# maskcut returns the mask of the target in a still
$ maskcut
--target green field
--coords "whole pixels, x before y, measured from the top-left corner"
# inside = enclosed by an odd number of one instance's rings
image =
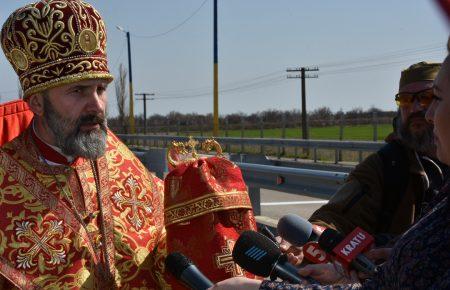
[[[343,140],[373,141],[374,130],[372,125],[357,125],[355,126],[345,126],[343,132]],[[314,127],[310,128],[310,139],[322,139],[339,140],[339,126],[330,126],[328,127]],[[388,134],[392,132],[392,126],[389,124],[381,124],[377,126],[378,140],[382,141]],[[265,138],[282,138],[282,129],[279,128],[275,129],[266,129],[262,132]],[[297,138],[301,137],[301,128],[286,128],[285,138]],[[259,138],[261,134],[260,129],[254,130],[244,130],[243,137],[254,138]],[[242,133],[241,130],[228,130],[228,137],[241,137]],[[193,136],[200,135],[200,132],[187,132],[180,135],[191,135]],[[220,135],[225,137],[225,131],[221,131]],[[212,132],[205,132],[205,135],[210,136]]]
[[[258,146],[248,146],[232,145],[227,147],[227,151],[237,153],[241,152],[252,153],[262,153],[266,155],[273,156],[295,157],[307,159],[313,159],[313,150],[306,151],[298,150],[301,148],[295,148],[287,147],[283,149],[271,146],[264,146],[264,151],[262,152],[262,147]],[[369,141],[373,141],[374,129],[372,125],[357,125],[353,126],[345,126],[343,132],[343,140]],[[318,139],[339,140],[339,136],[340,126],[329,126],[327,127],[314,127],[310,128],[310,139]],[[361,152],[361,156],[357,151],[346,151],[342,150],[340,161],[358,162],[361,158],[366,158],[371,152]],[[317,149],[316,159],[321,161],[332,162],[335,160],[335,150],[321,149]],[[388,134],[392,132],[392,126],[389,124],[379,124],[377,128],[378,141],[382,141]],[[282,138],[282,128],[276,129],[265,129],[262,134],[266,138]],[[285,138],[297,138],[301,137],[300,128],[287,128],[285,131]],[[178,135],[185,136],[211,136],[212,132],[191,131],[188,132],[182,131]],[[248,129],[243,131],[243,137],[252,138],[259,138],[261,133],[259,129],[252,130]],[[240,130],[228,130],[228,137],[242,137],[242,131]],[[147,145],[155,147],[166,146],[164,142],[153,142]],[[169,135],[177,135],[177,132],[169,132]],[[225,131],[221,131],[220,135],[225,137]],[[140,145],[138,142],[132,145]],[[168,133],[164,131],[163,135]]]

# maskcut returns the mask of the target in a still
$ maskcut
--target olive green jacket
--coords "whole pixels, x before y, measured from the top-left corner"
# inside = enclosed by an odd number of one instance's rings
[[[346,235],[358,226],[373,235],[385,234],[398,235],[404,232],[413,224],[416,211],[420,209],[422,197],[427,187],[427,177],[416,153],[412,150],[404,147],[407,152],[407,157],[409,161],[409,178],[406,190],[390,221],[386,223],[380,217],[381,213],[387,208],[383,203],[390,199],[382,196],[386,194],[383,190],[384,186],[383,165],[381,157],[376,153],[369,156],[350,173],[346,182],[332,197],[329,202],[317,210],[309,219],[312,223],[336,229]]]

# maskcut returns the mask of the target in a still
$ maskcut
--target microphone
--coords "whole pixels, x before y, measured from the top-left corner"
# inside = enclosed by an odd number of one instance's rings
[[[305,278],[301,278],[298,273],[298,269],[287,261],[287,256],[282,254],[277,245],[271,240],[265,236],[255,231],[244,231],[240,236],[236,242],[232,254],[234,261],[244,269],[258,276],[266,277],[270,276],[271,281],[279,278],[294,284],[299,284],[306,279]]]
[[[318,241],[319,236],[321,235],[325,228],[323,227],[311,224],[310,222],[299,216],[294,214],[287,214],[280,218],[277,225],[277,229],[278,233],[282,238],[290,243],[295,246],[300,247],[308,242],[313,241]]]
[[[190,289],[195,290],[205,290],[213,286],[213,284],[208,278],[203,275],[200,271],[192,262],[192,261],[182,254],[177,252],[175,252],[170,254],[166,257],[165,262],[166,269],[170,271],[177,279],[185,283]]]
[[[321,249],[317,243],[319,237],[325,228],[316,225],[312,225],[311,223],[299,216],[294,214],[289,214],[280,218],[277,227],[278,234],[285,240],[297,247],[302,247],[304,257],[311,262],[316,264],[329,262],[329,256]]]
[[[319,246],[328,253],[333,254],[338,262],[342,264],[347,270],[351,267],[356,270],[367,274],[372,275],[376,273],[377,269],[376,265],[361,253],[367,250],[369,246],[374,242],[374,238],[362,229],[358,227],[346,237],[333,229],[326,229],[319,238]]]

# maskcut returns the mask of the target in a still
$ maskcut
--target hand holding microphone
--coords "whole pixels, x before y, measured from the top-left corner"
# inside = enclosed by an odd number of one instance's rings
[[[368,249],[374,241],[373,237],[358,227],[353,232],[346,236],[343,235],[332,229],[326,229],[319,238],[319,246],[328,253],[332,254],[336,259],[344,268],[348,269],[352,268],[358,271],[366,274],[370,276],[376,273],[376,265],[363,254],[362,253]]]
[[[277,228],[278,232],[283,239],[296,246],[302,246],[304,257],[311,262],[319,265],[308,265],[298,271],[302,275],[308,275],[324,284],[336,282],[342,278],[343,271],[337,269],[343,267],[348,270],[355,269],[363,273],[365,277],[373,275],[375,269],[375,265],[361,254],[363,251],[367,250],[374,240],[369,234],[359,229],[352,233],[346,237],[331,229],[321,229],[317,228],[306,220],[294,214],[289,214],[284,216],[279,220]],[[358,236],[366,238],[363,243],[358,244],[360,247],[353,248],[346,248],[345,252],[348,254],[348,250],[351,249],[355,256],[349,257],[343,261],[333,250],[337,244],[345,239],[351,240]],[[341,266],[335,266],[331,264],[320,264],[325,263],[331,260],[331,256],[335,256],[338,262]],[[386,250],[381,253],[374,252],[374,256],[386,255]],[[353,247],[355,244],[358,239],[353,241]],[[332,243],[332,245],[327,247],[327,243]],[[360,257],[355,259],[356,255]]]
[[[324,229],[324,228],[314,225],[297,215],[293,214],[289,214],[282,217],[279,221],[277,226],[277,230],[282,239],[293,245],[297,250],[296,258],[297,258],[299,264],[304,257],[310,262],[317,264],[329,262],[329,257],[318,245],[317,241]]]

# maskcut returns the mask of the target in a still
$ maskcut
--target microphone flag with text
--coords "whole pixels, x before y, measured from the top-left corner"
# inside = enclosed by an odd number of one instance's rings
[[[345,236],[332,229],[326,229],[319,238],[319,246],[328,253],[332,254],[336,261],[342,265],[347,270],[352,268],[356,270],[367,274],[372,275],[376,272],[376,265],[365,256],[362,253],[368,250],[374,241],[373,237],[362,229],[358,227],[349,234],[350,235]]]

